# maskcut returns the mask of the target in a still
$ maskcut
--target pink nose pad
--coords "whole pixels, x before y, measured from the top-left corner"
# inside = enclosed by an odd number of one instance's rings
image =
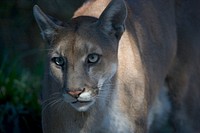
[[[80,94],[84,92],[85,90],[85,88],[81,89],[75,90],[68,90],[67,93],[72,96],[76,98],[78,98]]]

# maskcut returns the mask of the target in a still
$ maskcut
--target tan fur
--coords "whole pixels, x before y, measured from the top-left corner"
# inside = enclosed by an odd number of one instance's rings
[[[200,106],[197,104],[200,99],[200,60],[200,9],[199,11],[200,2],[182,0],[184,1],[164,0],[159,1],[153,0],[126,0],[125,3],[121,0],[113,0],[110,8],[106,8],[111,0],[90,0],[76,11],[72,20],[63,26],[56,25],[42,13],[39,9],[35,7],[34,12],[36,19],[45,38],[50,44],[51,51],[49,53],[47,62],[45,85],[43,91],[43,110],[42,115],[43,129],[44,133],[117,133],[121,132],[128,133],[144,133],[148,132],[155,133],[162,131],[162,126],[169,122],[174,132],[181,133],[196,133],[200,132]],[[94,103],[87,104],[80,108],[82,105],[74,107],[70,102],[75,99],[68,95],[80,88],[85,88],[78,98],[82,98],[86,101],[95,95]],[[88,67],[85,61],[90,53],[97,53],[102,55],[97,65]],[[65,57],[66,65],[62,68],[57,68],[56,64],[49,60],[57,56]],[[124,22],[119,19],[125,19],[125,32],[123,32],[123,26]],[[115,29],[112,27],[116,22],[119,27]],[[92,18],[88,17],[78,17],[81,16],[92,16]],[[67,93],[66,88],[72,91]],[[99,20],[103,25],[98,25]],[[109,23],[114,23],[111,27]],[[47,27],[42,24],[46,23]]]

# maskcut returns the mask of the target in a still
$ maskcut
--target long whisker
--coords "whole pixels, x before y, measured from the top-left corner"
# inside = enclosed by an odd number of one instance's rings
[[[107,86],[116,86],[116,85],[119,85],[125,83],[125,81],[122,80],[120,80],[122,83],[113,83],[110,81],[110,83],[108,82],[108,83],[104,83],[97,86],[98,90],[100,87],[101,89],[108,89],[108,88],[106,88]],[[109,89],[112,89],[112,88],[109,88]],[[104,87],[105,87],[105,88]]]
[[[98,99],[105,101],[107,103],[111,102],[110,101],[110,97],[109,99],[110,96],[105,96],[107,97],[103,96],[97,96],[97,100]]]
[[[54,107],[53,106],[61,101],[61,98],[59,99],[50,105],[50,107]]]
[[[101,84],[103,85],[99,85],[96,87],[100,88],[108,86],[115,86],[115,84]]]
[[[52,107],[61,101],[63,100],[60,98],[55,100],[54,100],[49,103],[48,103],[43,107],[42,112],[43,113],[47,108]]]
[[[112,97],[112,93],[110,91],[106,91],[106,89],[102,89],[104,90],[100,90],[99,94],[97,96],[98,99],[102,99],[109,102],[110,98]]]
[[[51,98],[49,98],[44,101],[42,101],[41,105],[42,103],[42,105],[49,101],[54,100],[52,99],[58,98],[56,97],[60,95],[60,92],[55,92],[57,93],[54,93],[49,96]]]
[[[46,109],[47,108],[53,103],[58,100],[54,100],[52,101],[49,103],[48,103],[43,107],[42,112],[43,113]]]
[[[59,97],[55,96],[53,97],[51,97],[41,103],[43,105],[47,103],[53,101],[51,100],[55,100]]]

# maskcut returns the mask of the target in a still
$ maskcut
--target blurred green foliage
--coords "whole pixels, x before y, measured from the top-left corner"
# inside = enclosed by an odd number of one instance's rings
[[[33,54],[31,50],[27,52],[13,58],[12,57],[12,62],[7,54],[4,55],[0,57],[1,61],[0,70],[0,132],[2,133],[11,132],[16,133],[21,132],[31,132],[33,125],[37,132],[41,132],[40,107],[40,98],[39,98],[41,86],[43,66],[42,63],[42,59],[39,59],[38,64],[40,64],[41,65],[36,65],[34,70],[32,71],[29,70],[22,66],[21,61],[25,57],[30,54]]]
[[[26,56],[26,54],[22,56],[22,55],[15,57],[17,58],[12,59],[12,63],[8,57],[6,57],[1,58],[2,61],[0,67],[0,83],[1,87],[0,94],[1,92],[0,99],[1,99],[0,103],[8,101],[12,102],[15,106],[16,105],[20,104],[33,107],[36,109],[38,109],[37,99],[39,90],[41,87],[41,78],[42,78],[40,74],[42,71],[42,66],[40,61],[39,63],[41,64],[34,68],[34,70],[32,72],[24,68],[23,67],[20,60],[22,60],[24,56]],[[28,54],[31,52],[29,50],[27,54]]]

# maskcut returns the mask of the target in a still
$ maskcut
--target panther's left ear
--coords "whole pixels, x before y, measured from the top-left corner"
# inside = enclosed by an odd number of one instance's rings
[[[57,30],[60,29],[61,26],[57,24],[61,24],[57,21],[54,22],[53,20],[55,19],[52,19],[46,15],[36,4],[33,8],[33,13],[37,23],[41,31],[43,38],[49,42],[50,43],[53,39],[56,34],[57,34]]]
[[[125,30],[125,22],[127,15],[127,9],[124,0],[112,0],[100,16],[98,22],[99,25],[101,29],[104,32],[110,35],[115,35],[118,40],[122,37],[121,36]]]

